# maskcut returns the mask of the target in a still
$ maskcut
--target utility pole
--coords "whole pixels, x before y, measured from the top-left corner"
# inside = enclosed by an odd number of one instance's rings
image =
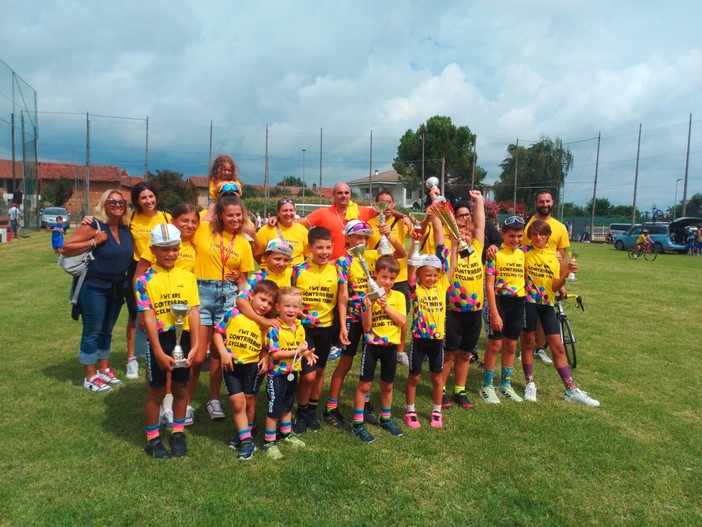
[[[637,147],[637,151],[635,171],[635,176],[633,197],[632,212],[632,225],[636,224],[636,203],[637,189],[638,179],[639,163],[640,151],[641,129],[641,124],[640,122],[639,130]]]

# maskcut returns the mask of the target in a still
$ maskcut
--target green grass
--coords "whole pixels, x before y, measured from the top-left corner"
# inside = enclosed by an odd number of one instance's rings
[[[108,394],[90,394],[81,389],[82,369],[76,358],[82,325],[71,320],[67,298],[70,280],[55,263],[48,233],[33,233],[30,238],[0,246],[0,324],[0,395],[3,407],[0,434],[0,524],[5,525],[479,525],[699,525],[702,520],[701,425],[699,283],[702,258],[663,254],[656,262],[632,261],[609,246],[579,245],[579,282],[569,288],[585,298],[586,313],[568,310],[579,342],[575,381],[603,403],[596,409],[562,403],[562,386],[552,367],[536,364],[539,401],[536,405],[505,403],[495,409],[477,401],[475,411],[447,409],[443,431],[429,429],[427,417],[431,409],[429,380],[420,385],[417,402],[423,428],[396,439],[372,427],[377,442],[365,446],[346,433],[326,428],[304,436],[309,448],[298,452],[283,447],[284,460],[272,464],[258,452],[249,463],[238,462],[227,444],[234,430],[231,421],[213,423],[199,411],[197,423],[187,431],[189,450],[187,458],[157,462],[144,456],[143,406],[146,392],[142,381],[130,381]],[[115,330],[113,362],[119,372],[124,373],[124,312]],[[406,370],[399,367],[393,415],[402,417]],[[356,379],[355,369],[342,391],[342,411],[347,414]],[[472,369],[468,389],[475,401],[481,379],[480,370]],[[200,385],[195,406],[205,406],[206,386]],[[521,390],[523,376],[516,368],[515,385]]]

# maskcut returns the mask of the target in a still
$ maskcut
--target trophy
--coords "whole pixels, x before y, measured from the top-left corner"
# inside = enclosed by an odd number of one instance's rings
[[[384,213],[387,209],[389,205],[389,201],[381,201],[373,203],[373,208],[379,213],[378,220],[378,226],[386,224],[386,218]],[[394,254],[394,250],[386,236],[382,235],[379,242],[378,248],[380,255],[390,255]]]
[[[575,282],[577,281],[574,273],[570,272],[566,278],[566,282]],[[578,255],[578,253],[572,251],[568,253],[571,262],[576,262],[576,258]]]
[[[172,304],[170,307],[171,312],[176,318],[175,326],[176,338],[176,344],[173,351],[173,358],[176,362],[175,368],[185,368],[187,362],[180,344],[184,323],[183,318],[188,315],[191,307],[186,304]]]
[[[421,257],[420,250],[420,239],[413,239],[412,248],[408,262],[411,265],[416,267],[419,265]],[[425,219],[427,215],[426,213],[409,213],[408,215],[414,225],[414,232],[417,237],[421,236],[422,232],[421,224]]]
[[[474,251],[461,237],[451,204],[442,196],[438,196],[428,208],[429,212],[440,219],[442,223],[458,241],[459,245],[459,253],[462,258],[470,256]],[[433,189],[438,186],[439,182],[438,178],[434,177],[430,177],[426,183],[427,188]]]
[[[366,275],[368,282],[368,286],[369,290],[368,297],[371,300],[376,300],[385,295],[385,290],[377,284],[372,277],[363,254],[366,249],[365,245],[359,245],[349,249],[349,253],[358,259],[360,264]]]

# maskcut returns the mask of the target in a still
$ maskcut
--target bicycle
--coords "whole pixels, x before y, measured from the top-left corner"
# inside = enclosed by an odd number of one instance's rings
[[[629,259],[635,260],[642,254],[647,261],[654,261],[657,257],[658,253],[652,248],[651,244],[645,243],[640,251],[638,246],[636,247],[632,247],[628,252]]]
[[[565,309],[567,298],[557,293],[555,300],[555,304],[554,308],[556,312],[556,316],[559,322],[561,340],[564,346],[568,364],[574,370],[577,364],[576,339],[566,313]],[[575,298],[576,306],[584,312],[583,298],[578,294]]]

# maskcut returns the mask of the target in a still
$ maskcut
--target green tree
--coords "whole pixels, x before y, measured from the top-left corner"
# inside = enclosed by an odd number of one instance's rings
[[[702,216],[702,194],[697,193],[687,200],[686,207],[685,216]],[[678,212],[677,217],[682,216],[682,201],[677,207]]]
[[[159,209],[171,212],[178,204],[187,202],[197,206],[197,192],[194,186],[189,182],[184,179],[181,173],[169,170],[157,170],[155,174],[149,172],[148,182],[153,185],[157,191],[159,200]]]
[[[501,164],[502,172],[494,188],[496,201],[514,199],[515,179],[516,173],[517,202],[525,205],[529,211],[534,208],[534,198],[539,189],[546,189],[551,191],[555,200],[559,196],[567,174],[573,166],[573,155],[571,151],[563,147],[562,142],[559,138],[552,140],[547,137],[542,137],[540,141],[529,146],[510,144],[507,149],[507,156]]]
[[[397,151],[397,156],[393,162],[393,167],[400,176],[400,180],[408,191],[415,190],[424,186],[424,181],[430,177],[441,178],[442,160],[445,160],[444,173],[446,189],[444,194],[451,199],[459,196],[465,197],[471,184],[473,173],[473,147],[476,137],[467,126],[455,126],[450,117],[436,115],[430,118],[415,130],[407,130],[400,140]],[[475,184],[477,185],[486,177],[486,170],[476,165],[475,170]],[[422,174],[422,154],[424,150],[424,174]]]
[[[73,192],[73,185],[72,181],[64,177],[58,179],[45,184],[42,190],[42,201],[51,205],[63,207],[72,196]]]
[[[612,206],[608,198],[596,198],[595,205],[595,216],[605,216],[611,213]],[[585,212],[590,215],[592,211],[592,198],[586,204],[584,208]]]
[[[571,202],[567,202],[562,204],[562,218],[576,217],[580,217],[585,216],[585,211],[582,207],[578,206]]]
[[[293,176],[286,176],[280,181],[275,185],[286,187],[290,186],[299,187],[307,187],[306,183],[303,183],[301,179],[297,177]]]

